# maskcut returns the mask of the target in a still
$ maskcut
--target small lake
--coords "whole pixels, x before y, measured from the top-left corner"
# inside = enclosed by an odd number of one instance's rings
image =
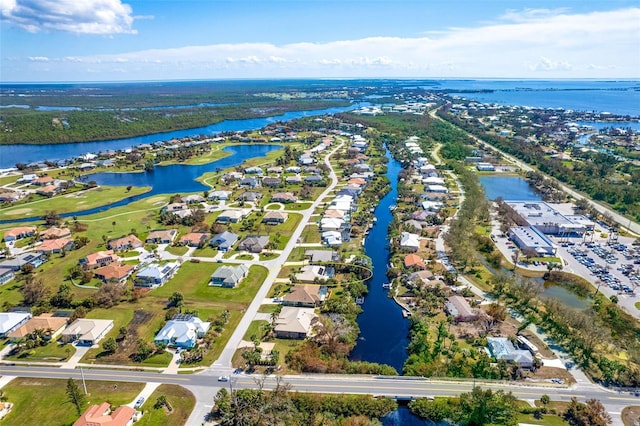
[[[590,305],[589,299],[583,298],[578,296],[572,292],[562,287],[555,285],[545,285],[542,294],[544,296],[557,300],[568,307],[580,310],[587,309]]]
[[[60,214],[61,217],[84,216],[104,211],[116,207],[124,206],[141,199],[159,194],[170,194],[206,191],[211,188],[195,180],[203,174],[236,166],[241,164],[248,159],[264,156],[269,152],[280,149],[280,145],[262,144],[249,144],[247,145],[235,145],[224,148],[224,152],[229,152],[233,155],[202,165],[193,165],[177,164],[155,167],[153,171],[147,172],[112,173],[94,173],[86,176],[86,181],[96,181],[99,185],[110,186],[152,186],[151,191],[124,199],[107,205],[87,210]],[[24,218],[16,220],[8,220],[0,221],[0,224],[30,221],[35,218]]]
[[[479,182],[484,188],[487,199],[493,200],[501,196],[504,200],[521,201],[540,201],[541,197],[536,193],[526,180],[517,176],[483,175],[479,177]]]

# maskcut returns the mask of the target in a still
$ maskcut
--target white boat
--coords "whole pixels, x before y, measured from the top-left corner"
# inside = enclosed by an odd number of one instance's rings
[[[390,289],[391,288],[391,284],[389,283],[384,283],[383,282],[382,287],[386,289]]]

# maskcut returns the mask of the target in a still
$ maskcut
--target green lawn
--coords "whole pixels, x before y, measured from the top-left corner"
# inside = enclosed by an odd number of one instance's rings
[[[215,257],[219,253],[218,250],[207,245],[208,246],[206,246],[202,248],[198,248],[194,251],[192,256],[197,257]]]
[[[166,251],[172,254],[177,256],[181,256],[187,253],[189,247],[185,246],[166,246]]]
[[[321,235],[319,231],[319,227],[315,225],[306,225],[302,233],[301,238],[303,243],[321,243]]]
[[[523,423],[536,425],[553,426],[564,426],[568,425],[570,424],[563,420],[561,416],[548,414],[545,414],[542,419],[535,419],[533,414],[519,414],[517,418],[519,423]]]
[[[310,208],[312,203],[310,202],[297,202],[299,203],[294,203],[285,205],[285,210],[294,210],[298,211],[302,210],[306,210]]]
[[[251,322],[243,338],[244,340],[251,341],[251,337],[254,336],[259,340],[262,340],[264,334],[263,327],[264,326],[268,325],[268,321],[262,320],[256,320]]]
[[[640,310],[640,302],[636,302],[634,306],[639,310]]]
[[[15,404],[13,410],[2,422],[8,425],[71,425],[78,417],[75,406],[67,401],[66,390],[66,380],[25,378],[16,378],[6,385],[3,389],[8,401]],[[115,407],[131,402],[144,387],[143,383],[110,382],[102,381],[86,381],[88,394],[87,399],[88,404],[98,404],[107,401]],[[82,390],[82,384],[79,380],[75,382]]]
[[[276,311],[279,307],[281,305],[277,304],[263,304],[259,306],[258,312],[263,313],[272,313]]]
[[[21,203],[8,207],[0,209],[0,219],[4,220],[8,220],[25,217],[40,216],[51,210],[62,213],[81,210],[85,210],[115,202],[125,198],[144,193],[150,191],[151,187],[134,187],[128,192],[125,187],[117,186],[107,186],[74,192],[70,194],[64,194],[25,203]]]
[[[136,424],[141,426],[150,425],[180,426],[185,424],[195,405],[195,397],[190,391],[180,386],[163,384],[156,389],[141,408],[144,413],[142,417]],[[157,409],[153,407],[157,399],[160,395],[164,395],[172,408],[172,411],[168,413],[164,407]]]
[[[44,346],[40,346],[30,350],[26,349],[18,355],[7,356],[4,358],[13,360],[26,361],[59,362],[67,359],[77,351],[74,346],[70,344],[60,344],[57,342],[51,342]]]

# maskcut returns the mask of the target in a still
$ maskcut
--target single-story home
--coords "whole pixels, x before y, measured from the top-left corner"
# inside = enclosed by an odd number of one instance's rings
[[[145,241],[148,244],[168,244],[172,243],[175,238],[177,234],[177,230],[173,229],[169,229],[167,230],[154,230],[149,233]]]
[[[176,262],[172,262],[162,265],[153,263],[141,269],[138,273],[135,280],[135,286],[142,287],[156,288],[163,285],[175,275],[180,265]]]
[[[99,279],[105,283],[112,282],[116,282],[123,283],[133,272],[135,268],[131,265],[123,264],[121,265],[117,263],[111,263],[111,264],[97,268],[94,272],[94,276]]]
[[[424,262],[421,257],[415,254],[411,253],[412,254],[407,254],[404,259],[404,266],[407,268],[414,268],[425,269],[426,267],[425,263]]]
[[[3,238],[5,242],[13,241],[27,237],[33,236],[37,231],[37,227],[26,226],[28,227],[17,227],[6,231]]]
[[[297,281],[307,282],[326,281],[334,276],[335,271],[333,267],[322,266],[318,265],[306,265],[301,268],[301,272],[294,275]]]
[[[134,235],[130,233],[130,235],[120,238],[109,241],[106,248],[116,251],[122,251],[137,248],[143,247],[143,242]]]
[[[36,248],[37,252],[48,254],[56,253],[60,253],[64,251],[69,251],[73,249],[74,245],[74,241],[70,239],[66,238],[59,238],[55,239],[48,239],[43,241],[41,245]]]
[[[8,282],[14,279],[15,277],[15,273],[13,269],[6,267],[0,267],[0,285],[6,284]]]
[[[45,332],[45,339],[50,340],[55,340],[62,332],[67,324],[68,317],[55,317],[50,314],[44,314],[32,318],[9,334],[7,337],[12,341],[18,340],[38,330],[41,330]]]
[[[291,176],[287,176],[285,179],[285,183],[289,185],[294,185],[303,183],[302,182],[302,177],[298,175],[295,175]]]
[[[248,214],[243,210],[225,210],[216,218],[216,222],[225,223],[236,223],[243,219]]]
[[[221,233],[214,236],[208,243],[213,247],[217,247],[218,250],[222,251],[226,251],[230,249],[238,240],[239,236],[237,234],[227,231]]]
[[[112,411],[109,402],[105,402],[99,405],[93,405],[87,408],[84,412],[73,424],[73,426],[96,426],[100,425],[109,426],[131,426],[134,422],[136,418],[136,411],[135,409],[125,405],[119,407]]]
[[[487,346],[492,356],[499,360],[503,359],[503,360],[517,364],[522,368],[532,368],[534,365],[534,359],[529,350],[524,350],[516,349],[512,343],[508,338],[498,337],[487,337]]]
[[[224,265],[214,271],[212,275],[211,274],[210,286],[219,286],[227,288],[235,288],[248,274],[249,270],[247,266],[243,265],[232,266]]]
[[[106,251],[99,251],[88,255],[84,258],[79,260],[80,265],[88,269],[98,268],[110,264],[119,260],[119,257],[111,249]]]
[[[32,316],[30,312],[0,312],[0,338],[5,338],[11,333],[16,330],[27,322]]]
[[[182,196],[181,199],[182,203],[193,204],[203,203],[206,201],[204,197],[200,195],[196,194],[191,195]]]
[[[283,298],[282,306],[307,307],[314,308],[320,306],[324,301],[328,293],[328,289],[326,286],[314,285],[294,285],[289,292]]]
[[[343,219],[335,218],[323,218],[320,222],[320,227],[321,231],[336,231],[340,230],[343,226],[345,222]]]
[[[336,251],[330,250],[306,250],[304,256],[310,258],[311,263],[330,262],[339,260],[339,255]]]
[[[50,227],[39,234],[39,238],[42,240],[53,239],[64,238],[68,238],[72,236],[71,231],[67,228]]]
[[[298,201],[298,197],[293,194],[294,193],[288,192],[277,192],[279,193],[274,193],[271,197],[271,202],[290,203],[294,203]]]
[[[215,191],[209,192],[208,199],[213,201],[216,200],[220,200],[220,201],[224,200],[228,200],[230,196],[233,193],[230,191],[226,191],[219,190]]]
[[[47,259],[47,255],[43,253],[31,252],[27,252],[16,255],[13,259],[7,259],[1,262],[0,263],[0,268],[9,268],[15,271],[19,271],[23,267],[28,264],[29,264],[36,268],[43,264]]]
[[[317,320],[317,316],[315,313],[313,308],[308,308],[284,306],[281,311],[276,321],[276,325],[274,331],[277,338],[303,339],[309,336],[312,331],[313,326]]]
[[[456,322],[462,322],[473,321],[478,318],[478,313],[476,309],[473,309],[464,297],[456,295],[449,297],[445,303],[445,310],[448,314],[452,316]]]
[[[261,186],[260,180],[257,179],[253,177],[247,177],[243,179],[239,182],[239,186],[245,188],[257,188]]]
[[[284,212],[276,211],[271,210],[273,211],[267,211],[264,216],[262,220],[263,223],[270,224],[280,224],[285,222],[288,218],[288,213]]]
[[[210,322],[204,322],[197,317],[190,315],[178,314],[171,320],[169,320],[156,336],[153,341],[156,343],[163,343],[169,346],[173,346],[186,349],[196,347],[197,339],[203,337],[210,328]]]
[[[282,182],[281,178],[271,177],[265,177],[262,179],[262,183],[264,186],[273,187],[277,187],[281,186]]]
[[[258,192],[249,191],[245,191],[247,192],[244,192],[237,197],[238,201],[251,202],[255,202],[259,200],[262,196],[262,194]]]
[[[264,236],[250,235],[243,239],[238,246],[238,251],[248,251],[254,253],[259,253],[263,251],[269,242],[269,236]]]
[[[401,248],[413,251],[417,251],[420,247],[420,240],[418,235],[407,232],[402,232],[401,236],[400,245]]]
[[[189,233],[181,237],[179,241],[179,244],[188,246],[193,247],[198,247],[206,242],[211,236],[209,233],[203,232],[197,232],[193,233]]]
[[[80,318],[75,321],[66,328],[62,333],[62,340],[66,343],[70,343],[76,341],[78,345],[91,346],[98,343],[113,327],[113,320],[90,319],[84,318]]]

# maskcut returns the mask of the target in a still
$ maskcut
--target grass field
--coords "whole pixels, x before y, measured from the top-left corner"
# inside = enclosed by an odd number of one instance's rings
[[[23,203],[19,203],[13,206],[0,209],[0,220],[8,220],[25,217],[38,216],[43,216],[46,212],[54,210],[58,213],[64,213],[73,211],[86,210],[96,207],[102,206],[129,197],[150,191],[151,187],[132,187],[130,191],[126,191],[126,187],[115,186],[105,186],[74,192],[70,194],[59,195],[49,198],[44,198],[34,201]]]
[[[24,361],[53,362],[59,362],[64,361],[76,352],[76,348],[70,344],[60,344],[56,342],[51,342],[46,345],[37,347],[31,350],[25,350],[17,355],[5,356],[5,359]]]
[[[177,256],[181,256],[187,253],[189,247],[185,246],[166,246],[166,251],[172,254]]]
[[[16,378],[3,388],[8,401],[15,404],[10,414],[3,420],[3,424],[11,425],[71,425],[78,417],[75,406],[67,401],[66,390],[66,380],[25,378]],[[88,404],[99,404],[106,401],[110,402],[113,408],[131,402],[144,387],[144,383],[136,383],[97,381],[86,381],[88,394],[87,399]],[[82,390],[82,385],[80,381],[75,382]]]
[[[180,426],[185,424],[195,405],[195,396],[188,390],[176,385],[170,385],[162,384],[151,395],[141,408],[144,413],[142,417],[135,425],[150,425]],[[164,395],[173,410],[169,412],[163,407],[157,409],[153,407],[160,395]]]

